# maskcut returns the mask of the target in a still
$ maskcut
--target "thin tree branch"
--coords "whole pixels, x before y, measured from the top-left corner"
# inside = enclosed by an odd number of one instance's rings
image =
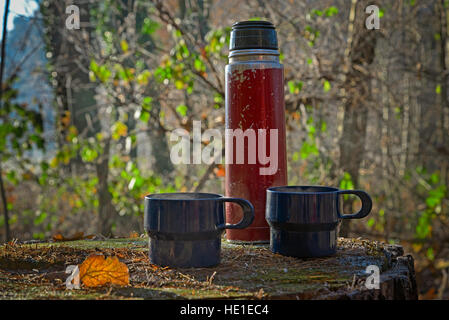
[[[2,106],[3,90],[3,80],[5,61],[5,53],[7,34],[7,22],[9,10],[10,0],[6,0],[5,7],[3,22],[3,28],[1,46],[1,51],[0,74],[0,110]],[[9,217],[6,197],[6,193],[3,180],[2,165],[2,155],[0,152],[0,190],[2,201],[4,214],[5,236],[5,242],[8,242],[10,238]]]

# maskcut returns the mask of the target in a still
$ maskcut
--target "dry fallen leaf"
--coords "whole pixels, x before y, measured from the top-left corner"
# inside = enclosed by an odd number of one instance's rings
[[[18,240],[19,239],[15,238],[13,239],[6,244],[10,246],[15,246],[17,244]]]
[[[444,269],[449,268],[449,260],[439,259],[435,261],[435,267],[438,269]]]
[[[422,295],[420,295],[419,299],[422,300],[432,300],[436,298],[437,297],[437,293],[435,288],[431,287],[427,292]]]
[[[129,238],[139,238],[139,234],[136,232],[134,231],[130,233]]]
[[[52,237],[54,241],[72,241],[86,239],[90,239],[94,238],[94,235],[88,235],[84,236],[84,232],[78,232],[76,233],[70,237],[66,237],[59,233],[56,234]]]
[[[95,287],[107,284],[115,284],[125,286],[129,284],[129,272],[128,267],[115,256],[106,258],[102,255],[94,254],[86,258],[86,259],[79,267],[79,271],[80,279],[86,287]]]

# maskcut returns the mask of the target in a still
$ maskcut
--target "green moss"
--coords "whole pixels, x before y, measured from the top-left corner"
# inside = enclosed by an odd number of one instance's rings
[[[276,294],[283,293],[293,293],[291,292],[302,293],[317,290],[324,287],[331,287],[333,288],[345,286],[350,279],[350,277],[346,275],[337,273],[322,269],[287,270],[287,272],[273,268],[257,274],[253,276],[252,282],[264,282],[264,290],[268,293]]]
[[[33,299],[33,300],[40,299],[97,299],[105,293],[86,290],[72,290],[56,289],[50,285],[29,284],[24,281],[6,281],[0,278],[0,299],[28,300]]]
[[[253,297],[256,295],[252,292],[238,291],[226,291],[226,288],[221,288],[209,289],[207,288],[201,289],[181,288],[171,287],[166,287],[155,290],[160,290],[161,295],[169,293],[175,294],[177,298],[182,299],[228,299],[226,298],[240,299]]]
[[[137,248],[147,249],[148,245],[148,240],[139,238],[135,239],[119,239],[97,240],[81,240],[71,241],[51,242],[45,243],[29,244],[29,246],[45,247],[56,246],[68,246],[73,248],[82,249],[93,249],[98,248],[109,249],[122,248],[139,249]]]

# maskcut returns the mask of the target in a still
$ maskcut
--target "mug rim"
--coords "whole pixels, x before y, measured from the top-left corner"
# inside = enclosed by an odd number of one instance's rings
[[[171,193],[167,192],[169,193],[157,193],[149,194],[145,196],[145,200],[176,201],[182,201],[213,200],[218,199],[224,197],[222,195],[213,193],[195,192],[175,192]],[[198,195],[202,197],[196,198],[177,198],[173,197],[176,195]]]
[[[339,191],[340,189],[333,187],[324,186],[310,185],[290,185],[285,186],[279,186],[268,188],[267,191],[268,192],[280,194],[302,194],[306,195],[323,194],[329,194],[334,193]],[[307,191],[301,191],[279,190],[282,189],[294,189],[297,188],[315,188],[323,190],[321,191],[313,191],[315,192]]]

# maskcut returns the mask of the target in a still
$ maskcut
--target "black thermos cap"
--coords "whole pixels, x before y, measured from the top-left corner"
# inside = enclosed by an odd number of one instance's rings
[[[271,22],[265,21],[243,21],[233,23],[230,38],[230,45],[229,50],[250,49],[270,49],[277,50],[278,48],[277,37],[275,27]]]

